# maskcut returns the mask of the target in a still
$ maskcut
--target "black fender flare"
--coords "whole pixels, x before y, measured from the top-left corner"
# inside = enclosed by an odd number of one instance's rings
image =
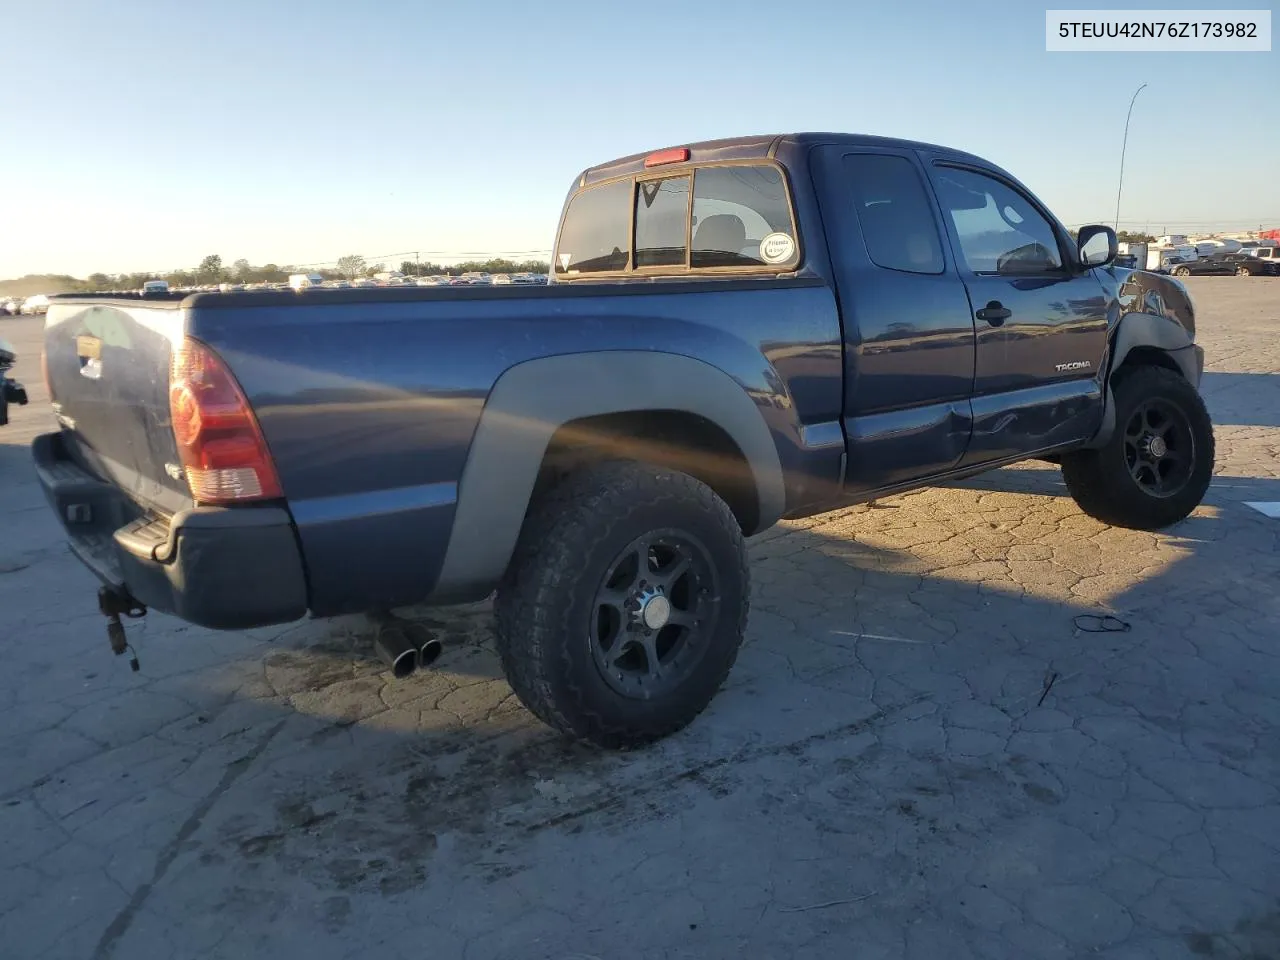
[[[772,524],[785,512],[785,484],[779,454],[768,425],[746,389],[722,370],[689,356],[650,351],[598,351],[541,358],[517,364],[503,373],[490,391],[470,446],[458,486],[457,503],[447,551],[430,601],[440,603],[483,598],[494,588],[507,567],[516,544],[548,444],[557,429],[570,421],[603,414],[650,410],[677,410],[699,415],[721,427],[742,451],[754,477],[761,530]]]
[[[1202,373],[1203,353],[1196,345],[1191,334],[1177,322],[1165,316],[1142,312],[1130,312],[1121,317],[1112,336],[1109,361],[1106,375],[1103,423],[1097,434],[1086,446],[1092,448],[1104,446],[1109,440],[1116,426],[1112,380],[1130,353],[1137,348],[1154,348],[1167,355],[1190,383],[1198,388]]]

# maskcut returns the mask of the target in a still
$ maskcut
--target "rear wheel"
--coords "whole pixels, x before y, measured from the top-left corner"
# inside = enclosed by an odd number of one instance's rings
[[[1252,275],[1252,271],[1246,266],[1238,266],[1236,270],[1236,275],[1240,277],[1248,277]]]
[[[509,570],[500,586],[495,609],[499,652],[507,679],[524,704],[544,722],[572,736],[610,749],[655,741],[686,726],[710,703],[735,661],[745,627],[748,604],[748,572],[742,533],[730,509],[708,486],[683,473],[632,462],[608,462],[573,473],[533,503]]]
[[[1141,366],[1120,372],[1113,383],[1116,429],[1106,444],[1099,449],[1078,451],[1063,457],[1063,476],[1070,494],[1084,512],[1105,523],[1133,529],[1156,530],[1182,520],[1201,503],[1212,477],[1215,453],[1211,419],[1197,390],[1179,374],[1160,367]]]
[[[1186,277],[1191,275],[1190,269],[1186,267],[1176,267],[1173,271],[1173,275],[1181,277]]]

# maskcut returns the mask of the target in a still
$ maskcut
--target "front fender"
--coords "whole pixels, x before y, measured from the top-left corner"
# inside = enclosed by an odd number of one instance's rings
[[[480,418],[459,483],[456,512],[442,569],[431,599],[435,603],[483,598],[494,588],[511,559],[549,442],[558,428],[571,421],[606,414],[650,410],[676,410],[700,415],[722,428],[743,452],[755,480],[761,530],[777,520],[785,510],[785,484],[778,451],[771,433],[755,402],[741,385],[718,368],[684,355],[625,350],[562,355],[526,361],[505,371],[492,388]]]
[[[1113,377],[1130,353],[1137,348],[1148,347],[1157,349],[1168,355],[1179,368],[1187,380],[1198,387],[1202,375],[1195,356],[1195,345],[1193,335],[1184,327],[1167,316],[1143,312],[1126,313],[1121,319],[1114,334],[1108,378]]]
[[[1174,363],[1185,378],[1198,388],[1203,371],[1203,350],[1195,344],[1192,332],[1167,313],[1129,312],[1120,318],[1112,335],[1106,378],[1104,415],[1102,425],[1098,433],[1087,446],[1094,449],[1103,446],[1110,440],[1116,426],[1112,381],[1131,353],[1139,349],[1156,349]]]

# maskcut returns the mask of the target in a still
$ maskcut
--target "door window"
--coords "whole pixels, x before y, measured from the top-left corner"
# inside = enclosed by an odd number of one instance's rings
[[[966,265],[975,274],[1009,275],[1018,276],[1062,271],[1063,262],[1055,230],[1025,196],[999,180],[973,171],[941,166],[936,172],[940,202],[950,218]]]

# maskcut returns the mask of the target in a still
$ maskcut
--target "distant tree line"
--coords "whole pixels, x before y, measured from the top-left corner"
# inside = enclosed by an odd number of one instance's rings
[[[385,263],[368,264],[362,256],[354,255],[341,256],[334,266],[317,268],[304,266],[268,264],[255,266],[245,259],[237,259],[227,267],[221,256],[214,254],[204,258],[196,268],[158,273],[138,272],[111,274],[96,271],[83,280],[69,275],[39,274],[0,282],[0,294],[23,296],[38,293],[59,293],[138,289],[148,280],[163,279],[173,287],[197,286],[218,283],[273,283],[286,281],[292,273],[317,273],[328,279],[352,279],[372,276],[389,270]],[[500,258],[485,261],[472,261],[446,266],[431,262],[402,261],[398,270],[408,276],[446,275],[455,276],[470,272],[505,273],[549,273],[549,263],[533,260],[518,262]]]

